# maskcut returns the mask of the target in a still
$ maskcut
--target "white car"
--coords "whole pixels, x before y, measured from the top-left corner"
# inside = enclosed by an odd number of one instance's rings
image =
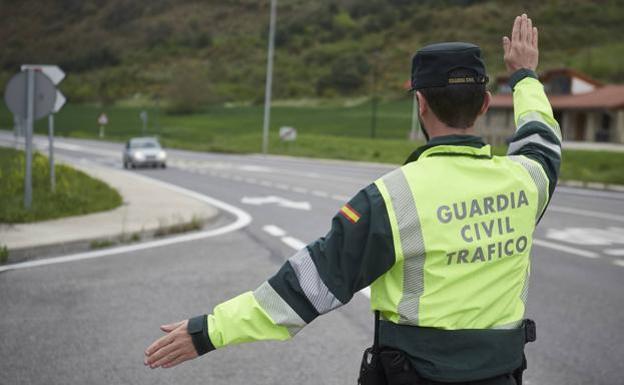
[[[131,138],[126,144],[123,154],[123,164],[124,168],[134,168],[139,166],[154,167],[160,167],[165,168],[167,155],[156,138],[150,137]]]

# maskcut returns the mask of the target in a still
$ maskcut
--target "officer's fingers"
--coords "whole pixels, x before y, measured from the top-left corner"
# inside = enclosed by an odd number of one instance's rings
[[[163,331],[168,333],[174,330],[180,326],[184,323],[184,321],[180,321],[178,322],[172,323],[164,325],[161,325],[160,328]]]
[[[527,27],[527,18],[526,14],[522,14],[521,19],[520,25],[519,40],[522,43],[526,41]]]
[[[514,24],[512,29],[511,44],[515,44],[519,42],[520,29],[521,17],[517,16],[514,21]]]
[[[537,27],[533,27],[533,37],[532,44],[533,48],[537,49],[538,47],[538,31]]]
[[[173,360],[167,363],[162,365],[163,368],[170,368],[180,364],[181,363],[194,358],[195,357],[190,354],[182,354]]]
[[[533,38],[533,28],[532,21],[529,17],[527,21],[526,38],[526,43],[528,44],[532,44]]]
[[[507,36],[504,36],[502,39],[502,43],[505,57],[507,57],[509,54],[511,47],[511,42]]]
[[[172,343],[162,348],[157,351],[152,355],[147,358],[146,362],[150,367],[154,368],[159,366],[163,363],[167,362],[177,357],[181,352],[181,345],[176,343]]]
[[[182,349],[178,348],[169,352],[158,360],[150,365],[151,369],[160,367],[170,363],[182,355],[186,354],[185,353]]]
[[[146,357],[151,355],[163,347],[173,342],[173,337],[170,335],[165,335],[157,340],[153,343],[146,349],[145,353]]]

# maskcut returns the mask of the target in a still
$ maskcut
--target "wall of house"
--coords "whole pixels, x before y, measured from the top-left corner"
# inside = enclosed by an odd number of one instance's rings
[[[615,136],[614,141],[617,143],[624,144],[624,109],[620,109],[614,114],[615,118],[612,124],[615,129]]]
[[[578,140],[590,142],[595,142],[597,133],[601,130],[602,123],[603,111],[563,110],[559,121],[563,139],[567,141],[574,141]],[[514,118],[512,109],[506,109],[499,108],[495,109],[490,109],[486,115],[478,119],[475,125],[476,131],[480,135],[489,143],[493,145],[504,145],[509,137],[513,135],[515,128]],[[609,141],[611,142],[624,144],[624,109],[610,112],[612,116]],[[580,139],[577,135],[581,135]]]
[[[515,128],[513,109],[498,109],[490,109],[485,116],[478,119],[475,125],[475,128],[478,134],[482,136],[487,143],[494,145],[502,145],[506,144],[506,140],[513,135]]]

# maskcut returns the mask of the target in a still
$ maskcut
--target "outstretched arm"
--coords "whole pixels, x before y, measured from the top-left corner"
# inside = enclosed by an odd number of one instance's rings
[[[240,343],[262,340],[285,340],[292,337],[315,318],[349,302],[355,293],[369,285],[392,267],[395,261],[394,247],[389,220],[383,197],[375,184],[371,184],[360,192],[334,216],[330,232],[296,253],[283,265],[277,273],[254,291],[244,293],[215,307],[212,314],[160,327],[167,334],[156,341],[146,350],[145,364],[151,367],[171,367],[211,350]]]

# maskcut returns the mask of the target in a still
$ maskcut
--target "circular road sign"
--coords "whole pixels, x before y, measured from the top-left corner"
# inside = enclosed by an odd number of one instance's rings
[[[9,109],[13,114],[21,119],[27,119],[27,84],[28,72],[24,71],[13,76],[9,81],[5,89],[4,99]],[[38,119],[44,117],[53,111],[55,104],[57,92],[56,88],[53,83],[49,78],[39,71],[34,71],[35,88],[34,97],[34,114],[33,119]]]

